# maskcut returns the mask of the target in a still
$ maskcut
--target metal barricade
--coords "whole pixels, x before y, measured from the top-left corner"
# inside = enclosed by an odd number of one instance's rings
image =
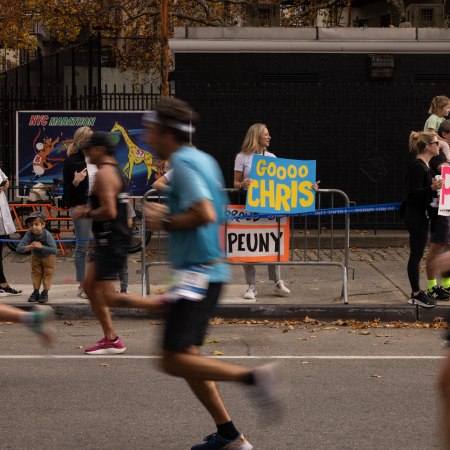
[[[244,262],[228,261],[232,265],[252,265],[313,266],[336,267],[340,269],[342,277],[342,286],[341,295],[344,303],[348,304],[349,243],[350,229],[350,217],[349,213],[341,215],[341,223],[337,223],[342,229],[341,233],[342,245],[339,250],[342,255],[341,261],[335,247],[336,221],[333,215],[329,215],[329,221],[325,222],[326,215],[321,215],[319,211],[325,207],[349,207],[350,203],[348,197],[343,191],[335,189],[319,189],[316,194],[316,205],[317,209],[315,213],[294,216],[290,216],[290,239],[289,252],[290,256],[288,261],[280,261],[280,253],[278,253],[278,261],[272,262]],[[149,267],[160,265],[169,265],[168,261],[161,261],[161,237],[167,234],[163,232],[156,232],[152,237],[152,242],[156,236],[156,250],[157,260],[147,264],[145,248],[142,249],[141,266],[142,295],[150,294]],[[157,190],[153,189],[144,194],[142,200],[144,209],[144,203],[152,200],[161,201],[165,196]],[[240,194],[239,190],[233,189],[226,189],[228,194]],[[311,224],[316,228],[316,234],[311,236]],[[145,221],[143,221],[142,235],[143,239],[145,235]],[[227,238],[227,221],[225,225],[224,240]],[[334,204],[337,196],[340,200],[340,205]],[[278,219],[278,238],[280,238],[280,228]],[[300,241],[303,248],[300,252]],[[324,231],[324,223],[328,227]],[[330,245],[324,245],[325,240]],[[227,251],[227,241],[224,247]]]

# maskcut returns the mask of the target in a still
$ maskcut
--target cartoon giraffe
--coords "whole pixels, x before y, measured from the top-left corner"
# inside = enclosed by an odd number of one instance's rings
[[[138,165],[145,162],[147,169],[147,183],[149,182],[152,172],[154,169],[153,161],[153,157],[151,153],[147,151],[140,149],[137,145],[131,138],[127,130],[121,125],[116,121],[115,124],[111,130],[111,132],[119,131],[121,133],[128,148],[128,161],[123,170],[123,171],[128,178],[128,180],[131,180],[133,169],[135,164]]]

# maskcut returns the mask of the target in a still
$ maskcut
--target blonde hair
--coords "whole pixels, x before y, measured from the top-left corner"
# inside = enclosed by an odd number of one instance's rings
[[[409,147],[411,152],[418,154],[420,154],[424,152],[427,145],[429,145],[436,140],[436,134],[433,132],[425,132],[421,131],[417,132],[411,131],[409,138]]]
[[[450,100],[448,97],[444,96],[437,96],[432,99],[428,112],[430,114],[436,114],[436,112],[440,110],[444,107],[450,104]]]
[[[90,127],[84,126],[77,129],[74,134],[73,141],[68,147],[67,151],[67,155],[70,156],[78,152],[80,144],[84,141],[93,133]]]
[[[256,123],[249,127],[241,147],[241,153],[247,154],[255,152],[259,147],[259,139],[263,131],[267,126],[261,123]]]

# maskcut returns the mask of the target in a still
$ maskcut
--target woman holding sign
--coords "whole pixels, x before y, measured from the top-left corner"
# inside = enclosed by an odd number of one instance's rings
[[[406,183],[407,197],[405,203],[404,217],[406,226],[410,235],[410,252],[407,269],[412,291],[408,304],[431,308],[436,306],[436,300],[420,289],[419,279],[420,271],[420,262],[423,256],[428,237],[430,219],[432,198],[436,195],[436,191],[442,188],[443,181],[435,178],[429,164],[430,160],[439,154],[439,141],[436,135],[430,132],[411,132],[409,140],[410,151],[417,155],[408,168]]]
[[[254,153],[275,158],[274,154],[267,151],[271,138],[266,125],[259,123],[254,123],[248,130],[244,139],[240,153],[236,155],[234,170],[234,188],[245,190],[249,188],[251,181],[249,177]],[[274,291],[277,296],[285,296],[290,294],[290,290],[285,285],[281,278],[279,265],[268,264],[269,279],[275,283]],[[243,266],[246,280],[249,286],[242,298],[253,299],[257,296],[256,285],[256,274],[254,265],[247,264]]]

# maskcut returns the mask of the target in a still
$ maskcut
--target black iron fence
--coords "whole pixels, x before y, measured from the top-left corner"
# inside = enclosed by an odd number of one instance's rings
[[[317,163],[317,177],[322,181],[321,188],[333,187],[345,191],[353,201],[360,205],[401,201],[403,197],[403,181],[410,156],[407,146],[409,131],[422,129],[430,100],[434,95],[445,94],[448,86],[440,82],[419,82],[415,79],[410,82],[350,82],[337,76],[335,81],[302,82],[276,81],[255,81],[213,82],[214,74],[199,80],[194,70],[191,77],[179,62],[178,69],[184,76],[178,77],[175,71],[175,91],[178,96],[189,101],[200,114],[200,123],[196,137],[196,145],[214,155],[222,167],[228,186],[232,185],[234,160],[248,127],[255,122],[267,123],[272,137],[270,150],[280,157],[295,159],[315,159]],[[105,49],[99,40],[94,39],[53,55],[35,60],[0,75],[0,161],[2,169],[13,179],[15,174],[16,154],[15,119],[17,110],[151,110],[160,97],[160,92],[149,83],[145,85],[125,84],[105,75],[106,71],[114,66],[114,56]],[[384,213],[355,215],[352,221],[354,227],[395,229],[404,227],[401,219],[393,211]]]
[[[110,45],[105,45],[106,41],[96,38],[45,57],[36,59],[11,70],[0,74],[0,162],[2,169],[14,181],[16,170],[16,112],[21,110],[151,110],[160,97],[160,91],[149,82],[140,84],[129,81],[121,82],[124,77],[119,70],[115,68],[115,58]],[[105,79],[114,81],[105,82]]]
[[[337,79],[335,83],[245,82],[214,83],[181,80],[176,83],[176,93],[190,102],[200,114],[201,121],[196,138],[199,144],[217,157],[226,177],[227,185],[232,184],[234,160],[249,126],[256,122],[266,123],[272,138],[269,150],[281,158],[317,160],[317,178],[322,181],[321,188],[333,187],[345,191],[357,205],[398,202],[403,199],[404,178],[411,156],[408,147],[409,131],[423,129],[430,100],[437,94],[445,94],[449,86],[442,83],[419,84],[415,83],[371,82],[351,83]],[[391,212],[359,214],[352,217],[352,227],[395,229],[405,228],[403,222],[397,213]]]

